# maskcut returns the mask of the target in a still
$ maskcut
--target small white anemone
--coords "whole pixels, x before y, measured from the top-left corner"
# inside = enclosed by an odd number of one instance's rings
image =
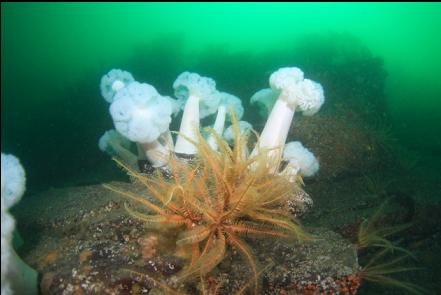
[[[246,135],[244,136],[249,136],[249,135],[252,131],[252,126],[249,122],[245,121],[239,121],[239,131],[241,136]],[[228,143],[228,144],[233,145],[234,143],[234,139],[235,135],[233,127],[233,125],[230,125],[224,132],[223,136],[224,138]],[[249,151],[248,146],[245,145],[242,150],[242,157],[243,159],[247,159],[249,155]]]
[[[283,159],[289,162],[287,169],[290,169],[292,173],[296,174],[299,173],[303,176],[308,177],[314,176],[318,172],[319,168],[319,163],[317,159],[312,152],[311,152],[306,148],[301,143],[297,141],[286,143],[283,154]]]
[[[25,172],[18,159],[14,156],[1,153],[1,245],[1,295],[20,294],[38,294],[37,272],[29,266],[18,256],[13,247],[12,242],[15,225],[14,217],[7,211],[20,200],[25,190]]]
[[[221,98],[219,104],[215,121],[213,129],[218,135],[222,135],[224,130],[225,122],[227,119],[231,121],[231,114],[234,113],[238,119],[242,118],[244,111],[241,100],[237,97],[228,93],[222,92],[218,92],[218,96]],[[207,140],[208,143],[213,150],[217,150],[218,148],[216,140],[214,135],[210,135]]]
[[[226,119],[231,120],[230,116],[229,116],[231,112],[234,112],[236,116],[239,120],[243,117],[244,111],[244,110],[241,99],[231,94],[223,92],[219,92],[221,99],[219,104],[219,108],[221,107],[225,107],[226,111]]]
[[[249,122],[245,121],[239,121],[239,127],[240,133],[241,135],[246,134],[248,135],[252,130],[253,127],[252,126]],[[234,133],[233,126],[231,125],[227,128],[226,128],[223,134],[223,136],[228,143],[231,144],[233,143],[234,139]]]
[[[259,110],[259,115],[263,117],[265,117],[269,114],[273,107],[280,93],[279,91],[276,91],[270,88],[266,88],[260,90],[253,94],[251,98],[250,99],[250,104],[255,105]]]
[[[135,81],[131,73],[121,70],[117,69],[113,69],[110,71],[101,78],[100,86],[101,94],[107,102],[112,103],[114,99],[116,93],[125,87],[131,82]]]
[[[131,142],[114,129],[112,129],[105,132],[100,138],[98,143],[99,149],[107,154],[112,157],[116,157],[122,160],[128,165],[137,170],[137,163],[138,159],[136,155],[131,150],[132,141]]]
[[[20,200],[25,190],[25,183],[26,181],[25,172],[20,162],[16,157],[12,155],[8,155],[1,153],[1,195],[4,202],[5,210],[10,208]]]

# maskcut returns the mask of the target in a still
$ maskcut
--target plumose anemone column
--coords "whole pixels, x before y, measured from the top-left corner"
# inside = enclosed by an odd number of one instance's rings
[[[252,125],[249,122],[245,121],[239,121],[239,127],[240,137],[245,136],[248,138],[253,129]],[[234,145],[234,139],[235,135],[234,134],[233,125],[231,125],[224,131],[223,135],[224,139],[232,146]],[[248,158],[249,154],[249,150],[247,145],[243,145],[243,153],[242,157],[244,158]]]
[[[232,112],[234,112],[236,116],[239,120],[242,118],[244,111],[241,101],[238,97],[224,92],[220,92],[217,94],[221,97],[217,114],[213,128],[214,132],[216,132],[221,137],[224,131],[225,123],[226,119],[230,117]],[[213,150],[218,150],[217,142],[215,136],[210,135],[207,140],[208,143]]]
[[[183,155],[193,155],[197,154],[197,148],[192,142],[198,143],[200,123],[200,118],[216,112],[219,104],[220,98],[217,94],[215,81],[211,78],[203,77],[194,73],[184,72],[178,76],[173,85],[176,97],[180,100],[186,100],[180,127],[175,146],[175,153]]]
[[[131,152],[130,148],[131,142],[116,131],[116,130],[112,129],[105,132],[100,138],[98,144],[100,150],[110,155],[110,156],[119,158],[129,165],[133,168],[137,168],[138,156]]]
[[[268,150],[272,161],[270,165],[274,165],[274,172],[277,168],[277,164],[280,160],[287,137],[294,115],[295,111],[300,110],[306,115],[313,115],[319,110],[324,101],[324,95],[321,85],[308,79],[304,79],[303,73],[299,68],[293,67],[288,68],[282,68],[273,73],[270,77],[269,81],[272,89],[280,92],[278,98],[273,107],[261,134],[259,142],[251,154],[255,155],[264,150]]]

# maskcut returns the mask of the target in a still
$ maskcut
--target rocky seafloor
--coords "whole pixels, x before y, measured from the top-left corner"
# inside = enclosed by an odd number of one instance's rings
[[[314,206],[301,220],[304,228],[316,238],[307,242],[246,238],[258,260],[259,268],[260,294],[406,294],[403,290],[379,287],[360,280],[359,274],[367,255],[356,251],[355,243],[359,224],[374,214],[384,200],[389,200],[385,216],[380,220],[384,227],[406,223],[410,225],[405,231],[391,238],[401,246],[410,249],[416,258],[412,264],[423,269],[398,278],[412,282],[428,290],[430,294],[440,294],[441,260],[437,254],[441,249],[441,227],[440,208],[441,176],[434,169],[437,160],[425,160],[408,151],[404,151],[392,146],[387,130],[367,128],[364,123],[342,115],[323,114],[312,117],[301,117],[295,120],[289,140],[299,140],[317,156],[321,165],[318,175],[305,181],[305,191],[313,198]],[[143,223],[130,217],[124,209],[123,199],[98,184],[56,188],[29,196],[13,210],[18,222],[18,228],[25,242],[18,250],[26,261],[40,273],[41,294],[161,294],[172,288],[179,293],[196,294],[215,289],[221,294],[231,294],[250,284],[251,272],[246,262],[233,250],[205,280],[206,286],[196,280],[183,286],[176,283],[176,276],[185,265],[187,257],[174,248],[174,233],[159,233],[145,227]],[[132,190],[138,189],[128,182],[117,182],[117,186]]]
[[[197,283],[177,287],[173,281],[176,274],[185,266],[186,260],[173,246],[173,232],[168,236],[163,233],[155,232],[144,227],[143,223],[128,216],[122,205],[123,201],[118,196],[99,185],[91,186],[55,189],[34,197],[35,204],[27,204],[28,211],[22,210],[23,219],[27,221],[21,228],[26,238],[34,239],[32,247],[25,256],[25,260],[41,274],[41,290],[43,294],[146,294],[152,290],[161,289],[155,282],[163,282],[192,294],[202,287]],[[338,290],[342,288],[350,287],[351,282],[344,283],[350,275],[355,276],[359,270],[355,248],[352,244],[336,233],[324,228],[315,228],[308,231],[315,239],[307,242],[289,241],[270,239],[248,240],[256,256],[259,266],[264,270],[261,276],[261,294],[279,294],[284,291],[295,290],[305,290],[313,286],[319,290]],[[231,294],[239,290],[248,283],[253,274],[249,266],[236,251],[232,251],[210,276],[210,284],[219,284],[220,294]],[[114,183],[120,187],[130,187],[129,183]]]

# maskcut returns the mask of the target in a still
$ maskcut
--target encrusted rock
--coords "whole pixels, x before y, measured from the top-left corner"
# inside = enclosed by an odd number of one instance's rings
[[[253,240],[249,242],[257,259],[258,270],[264,270],[260,275],[260,294],[346,294],[342,290],[350,289],[355,292],[359,285],[358,275],[360,268],[354,246],[338,234],[325,228],[318,228],[309,230],[312,239],[307,241],[293,241],[277,239],[265,239]],[[249,265],[238,254],[231,257],[231,266],[223,273],[217,275],[225,280],[229,280],[230,284],[224,286],[222,294],[230,294],[250,282],[251,270]]]
[[[331,179],[352,175],[360,175],[365,174],[381,167],[385,155],[372,133],[361,125],[350,121],[345,120],[338,116],[322,115],[314,116],[299,116],[295,121],[290,131],[289,140],[298,140],[316,156],[320,164],[320,171],[310,180]]]
[[[313,201],[309,194],[305,192],[302,188],[294,187],[292,192],[288,201],[288,209],[292,215],[296,218],[298,218],[302,216],[311,209],[313,205]]]
[[[186,261],[178,257],[172,232],[161,235],[141,222],[130,217],[125,210],[120,197],[101,186],[91,186],[50,190],[33,198],[35,204],[20,212],[27,222],[22,228],[25,235],[29,234],[37,223],[39,230],[37,234],[39,238],[33,245],[32,250],[23,258],[42,274],[42,294],[61,294],[65,292],[73,292],[89,294],[120,294],[135,293],[142,289],[147,293],[154,284],[148,277],[155,277],[175,289],[171,282],[185,265]],[[262,282],[261,294],[279,294],[284,290],[301,290],[315,286],[323,286],[330,290],[342,282],[353,282],[349,278],[358,272],[358,265],[352,245],[337,234],[320,228],[319,230],[306,230],[315,238],[310,241],[296,241],[265,238],[259,239],[244,238],[255,256],[260,270],[265,270],[259,275]],[[232,294],[251,281],[252,275],[249,265],[234,246],[216,270],[210,273],[210,280],[222,284],[221,294]],[[310,208],[312,201],[303,190],[299,189],[293,195],[292,205],[298,214]],[[119,187],[142,194],[146,191],[140,186],[129,183],[116,183]],[[194,294],[194,282],[190,282],[182,289],[190,294]],[[79,211],[96,213],[79,219]],[[42,213],[37,216],[34,213],[35,209]],[[52,227],[56,219],[58,224]],[[47,204],[51,204],[51,208],[47,208]]]

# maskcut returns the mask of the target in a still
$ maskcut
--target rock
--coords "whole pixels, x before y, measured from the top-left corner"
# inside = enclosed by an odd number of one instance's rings
[[[361,127],[360,123],[344,120],[336,116],[324,115],[317,115],[312,117],[300,116],[293,121],[289,136],[288,141],[300,141],[307,148],[318,158],[320,165],[320,169],[317,175],[310,179],[314,180],[330,179],[352,175],[362,175],[382,166],[382,149],[378,146],[378,142],[373,139],[366,128]]]
[[[299,218],[301,217],[311,209],[313,205],[313,201],[309,194],[305,192],[302,188],[295,186],[293,189],[292,193],[290,195],[288,202],[288,209],[293,216],[295,218]]]
[[[105,293],[124,294],[129,290],[140,288],[148,291],[153,285],[152,277],[167,283],[175,277],[187,262],[177,256],[173,233],[162,233],[145,226],[143,222],[131,218],[122,205],[123,200],[114,193],[101,186],[91,186],[51,190],[34,197],[35,203],[31,210],[22,210],[21,217],[29,224],[23,224],[23,229],[34,230],[31,226],[35,223],[39,224],[38,238],[24,258],[28,263],[36,268],[44,279],[41,283],[43,294],[60,294],[64,292]],[[310,242],[299,242],[268,238],[256,240],[244,237],[262,267],[271,262],[270,267],[262,274],[264,294],[275,294],[276,290],[296,288],[306,282],[310,284],[322,284],[325,280],[330,287],[337,278],[358,272],[358,267],[354,251],[349,243],[333,232],[321,229],[310,232],[317,238]],[[222,288],[222,294],[229,294],[249,282],[252,274],[248,265],[239,255],[237,249],[229,248],[228,254],[217,270],[213,271],[213,277],[217,274],[228,279],[229,283]],[[292,193],[291,208],[296,217],[302,215],[312,204],[311,197],[300,188]],[[128,183],[115,183],[119,188],[145,194],[144,188]],[[55,250],[59,252],[56,263],[50,264],[42,263],[41,257],[46,257]],[[191,290],[196,282],[188,282],[184,289]],[[24,237],[31,234],[23,230]],[[51,204],[51,209],[47,210],[47,204]]]
[[[259,294],[303,294],[307,291],[314,291],[306,294],[318,294],[322,292],[326,294],[337,294],[351,288],[354,293],[359,286],[358,274],[360,270],[355,249],[353,245],[338,234],[325,228],[310,229],[310,233],[315,238],[310,241],[289,241],[278,239],[267,239],[251,240],[249,243],[258,261],[258,271],[264,271],[260,275],[260,289]],[[225,272],[218,273],[218,278],[224,282],[221,294],[232,294],[244,286],[252,284],[252,274],[250,266],[237,253],[228,258],[232,261],[222,262],[219,268]],[[231,263],[227,270],[221,266],[225,263]]]

